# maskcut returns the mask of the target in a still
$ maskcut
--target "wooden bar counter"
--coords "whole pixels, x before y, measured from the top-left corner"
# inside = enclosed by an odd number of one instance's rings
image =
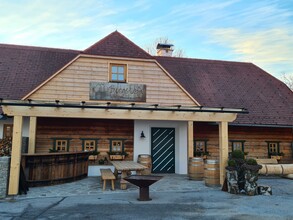
[[[62,153],[48,153],[44,154],[39,153],[33,154],[22,154],[22,166],[23,166],[28,186],[39,186],[52,185],[67,182],[78,180],[87,177],[88,169],[88,152],[66,152]]]

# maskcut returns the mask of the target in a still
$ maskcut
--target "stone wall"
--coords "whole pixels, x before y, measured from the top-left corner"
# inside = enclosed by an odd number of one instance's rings
[[[0,157],[0,199],[3,198],[5,198],[7,194],[8,184],[9,171],[10,163],[10,157]]]

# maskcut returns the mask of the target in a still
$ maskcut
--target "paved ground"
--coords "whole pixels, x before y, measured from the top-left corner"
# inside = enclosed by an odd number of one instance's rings
[[[219,187],[214,188],[206,187],[203,181],[191,181],[184,175],[167,175],[162,179],[150,187],[150,195],[153,201],[142,202],[137,200],[138,194],[138,188],[130,184],[127,190],[120,190],[117,183],[118,190],[111,191],[109,184],[103,193],[99,177],[94,177],[87,178],[73,183],[69,183],[56,186],[31,188],[27,195],[22,195],[4,200],[0,200],[0,219],[103,219],[193,219],[293,219],[293,180],[275,177],[265,178],[260,178],[258,184],[270,185],[273,189],[273,196],[255,196],[251,197],[242,195],[234,195],[221,191]]]

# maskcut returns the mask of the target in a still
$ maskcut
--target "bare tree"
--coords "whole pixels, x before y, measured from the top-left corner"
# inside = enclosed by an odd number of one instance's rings
[[[146,52],[147,52],[152,55],[156,55],[157,53],[157,52],[156,48],[158,43],[169,44],[173,44],[171,40],[167,37],[158,37],[160,38],[156,38],[151,44],[146,46],[145,48]],[[175,48],[173,52],[173,56],[176,57],[187,57],[185,56],[185,52],[184,50],[179,48],[177,49]]]
[[[293,74],[289,75],[288,73],[287,76],[284,72],[282,76],[282,80],[286,85],[287,83],[287,85],[293,92]]]

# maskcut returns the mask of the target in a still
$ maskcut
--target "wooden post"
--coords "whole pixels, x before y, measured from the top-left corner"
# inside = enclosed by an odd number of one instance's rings
[[[193,134],[193,130],[194,126],[193,125],[193,121],[188,121],[188,158],[193,157],[194,154],[193,149],[194,151],[193,145],[194,139]]]
[[[219,144],[220,162],[219,160],[220,168],[220,184],[223,185],[225,178],[225,167],[227,166],[228,156],[228,122],[220,122],[219,125]]]
[[[21,116],[14,116],[13,133],[12,145],[11,162],[10,170],[9,185],[8,195],[17,195],[19,190],[19,179],[20,173],[21,153],[22,135],[22,131],[23,117]]]
[[[37,117],[30,117],[29,134],[29,142],[28,153],[35,153],[35,149],[36,135],[36,131]]]

